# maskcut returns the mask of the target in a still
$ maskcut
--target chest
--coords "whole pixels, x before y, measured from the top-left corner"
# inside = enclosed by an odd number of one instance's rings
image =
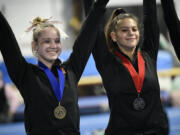
[[[55,105],[59,102],[48,77],[47,76],[44,72],[34,72],[36,73],[27,74],[27,80],[23,82],[22,87],[23,90],[26,89],[25,96],[24,94],[24,99],[28,102],[36,102],[38,103],[43,102],[43,104],[51,105],[49,104]],[[67,71],[67,72],[64,77],[65,77],[64,82],[64,87],[63,91],[60,91],[60,94],[62,94],[62,97],[60,101],[63,104],[70,104],[77,101],[77,86],[73,80],[74,79],[74,75],[73,72],[69,71]],[[33,79],[33,81],[29,81],[28,79]]]
[[[122,62],[115,60],[114,60],[107,66],[106,67],[103,74],[104,75],[103,78],[104,84],[107,91],[112,94],[124,93],[127,94],[133,94],[137,93],[134,81],[133,80],[132,76],[129,71],[123,64]],[[157,76],[156,65],[150,58],[146,57],[144,58],[145,62],[145,68],[144,79],[142,87],[142,92],[145,93],[152,92],[155,90],[159,90],[159,85]],[[139,73],[137,68],[137,73]]]

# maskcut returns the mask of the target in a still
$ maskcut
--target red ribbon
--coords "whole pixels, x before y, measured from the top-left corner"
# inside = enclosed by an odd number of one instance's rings
[[[145,62],[140,52],[138,50],[138,64],[139,74],[138,74],[129,60],[118,51],[115,52],[117,56],[121,59],[123,64],[128,70],[129,71],[132,78],[135,86],[138,93],[139,94],[140,94],[144,80],[145,72]]]

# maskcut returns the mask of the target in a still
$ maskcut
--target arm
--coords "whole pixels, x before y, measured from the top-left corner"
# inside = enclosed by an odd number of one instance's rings
[[[85,13],[85,16],[87,16],[94,1],[95,0],[83,0],[83,5]]]
[[[77,39],[76,40],[73,47],[73,51],[68,60],[67,63],[76,75],[77,79],[77,83],[78,82],[83,71],[90,55],[93,47],[94,46],[98,30],[97,29],[105,12],[105,7],[107,3],[110,0],[99,0],[95,2],[82,27]]]
[[[180,22],[177,15],[174,4],[173,0],[161,0],[162,7],[164,15],[165,22],[168,28],[170,36],[171,41],[173,46],[174,46],[176,54],[179,60],[180,60],[180,44],[179,46],[180,42]]]
[[[102,75],[103,70],[104,71],[103,69],[108,66],[108,64],[111,60],[109,59],[113,58],[112,55],[109,50],[106,44],[106,40],[104,31],[101,28],[100,30],[97,37],[95,46],[94,47],[92,52],[96,65],[96,67],[100,74]]]
[[[16,40],[12,30],[4,16],[3,16],[1,12],[0,13],[0,39],[1,45],[0,43],[0,48],[5,64],[7,68],[8,73],[13,82],[18,86],[18,80],[22,79],[21,76],[22,75],[26,65],[27,65],[25,60],[22,55],[18,46],[18,44]]]
[[[108,65],[104,62],[107,62],[107,60],[110,56],[107,55],[110,54],[110,53],[107,47],[106,42],[104,31],[104,25],[105,19],[104,17],[106,16],[103,16],[103,23],[102,21],[98,29],[98,33],[96,39],[95,45],[92,51],[93,56],[96,63],[96,66],[99,72],[101,68],[105,66],[102,65],[106,65],[106,66]],[[92,5],[92,1],[93,1],[95,0],[86,1],[88,0],[83,0],[84,8],[84,12],[85,10],[86,16],[89,12],[89,10]]]
[[[159,29],[157,21],[157,15],[156,4],[156,0],[143,0],[143,5],[144,21],[144,36],[142,50],[148,53],[150,57],[151,55],[152,57],[156,62],[157,58],[158,51],[159,45]]]

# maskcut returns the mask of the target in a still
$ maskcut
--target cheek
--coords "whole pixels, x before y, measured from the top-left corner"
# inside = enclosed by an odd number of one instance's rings
[[[62,46],[61,45],[57,45],[59,46],[57,47],[60,53],[62,52]]]
[[[62,50],[62,45],[60,45],[62,44],[58,45],[59,50]]]
[[[136,33],[137,38],[138,37],[140,37],[140,32],[138,30]]]
[[[136,36],[137,38],[138,43],[140,39],[140,34],[138,32]]]
[[[126,38],[126,35],[125,34],[121,34],[117,37],[117,41],[120,42],[124,42]]]
[[[40,44],[38,47],[38,50],[42,50],[46,48],[44,44]]]
[[[38,53],[44,53],[47,47],[44,45],[42,44],[38,46],[37,49]]]

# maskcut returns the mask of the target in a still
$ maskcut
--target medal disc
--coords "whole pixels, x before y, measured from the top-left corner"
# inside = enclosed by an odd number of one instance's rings
[[[66,115],[66,110],[63,106],[59,105],[54,109],[54,116],[58,119],[63,119]]]
[[[133,104],[133,108],[138,111],[140,111],[144,109],[146,105],[145,100],[143,98],[139,97],[138,97],[134,100]]]

